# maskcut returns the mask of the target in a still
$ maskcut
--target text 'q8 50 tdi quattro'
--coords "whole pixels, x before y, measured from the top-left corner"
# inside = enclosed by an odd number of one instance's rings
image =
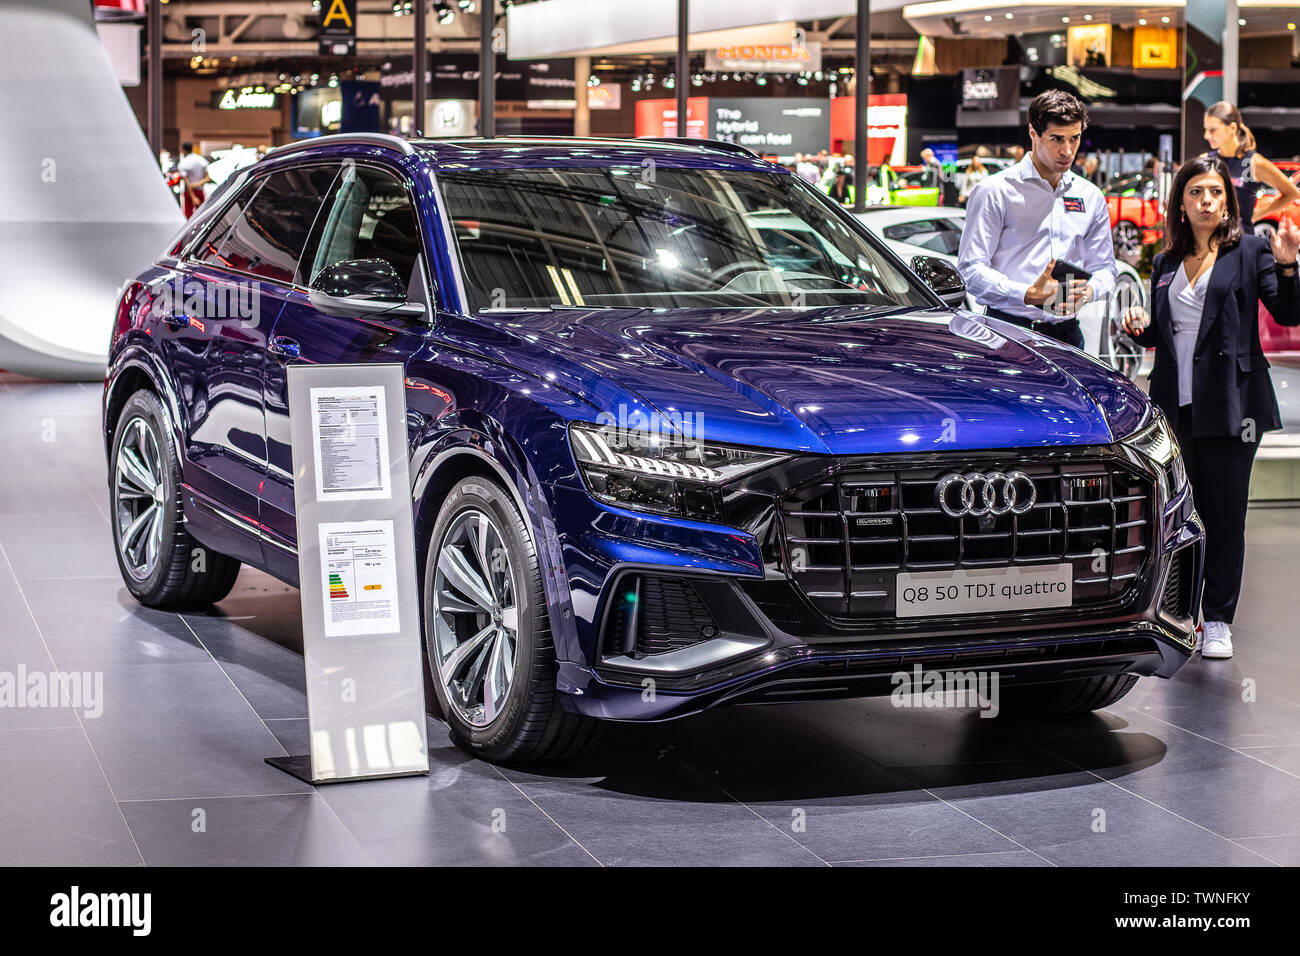
[[[944,263],[916,262],[936,294],[851,218],[794,176],[737,148],[644,141],[414,141],[346,134],[278,150],[228,183],[156,263],[129,282],[118,307],[104,407],[116,547],[123,577],[137,599],[154,606],[204,605],[227,595],[241,561],[298,582],[285,367],[296,363],[401,363],[406,370],[410,462],[425,641],[438,702],[458,742],[489,759],[521,760],[570,754],[591,739],[600,719],[663,720],[714,706],[892,693],[892,676],[915,668],[999,675],[1002,711],[1071,713],[1117,701],[1141,675],[1172,676],[1191,653],[1204,542],[1175,443],[1163,419],[1133,384],[1079,352],[1012,326],[944,306],[964,291]]]

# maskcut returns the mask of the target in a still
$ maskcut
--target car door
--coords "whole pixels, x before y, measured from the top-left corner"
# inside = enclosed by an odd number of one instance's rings
[[[398,363],[403,365],[422,345],[429,329],[428,315],[418,310],[394,308],[397,303],[333,307],[326,313],[312,304],[312,282],[328,267],[351,260],[380,259],[392,265],[403,285],[409,284],[416,268],[426,269],[416,206],[403,174],[398,169],[365,163],[347,163],[335,181],[299,263],[299,284],[289,293],[272,332],[264,379],[268,450],[268,472],[261,500],[265,558],[268,568],[286,580],[297,581],[296,532],[291,441],[288,409],[287,368],[294,363]]]
[[[154,332],[157,347],[171,373],[184,411],[185,454],[182,463],[182,479],[194,501],[222,532],[219,543],[225,552],[242,560],[260,561],[260,546],[257,540],[258,488],[265,472],[265,443],[261,396],[255,384],[260,378],[266,340],[256,318],[264,311],[250,278],[229,267],[221,252],[265,181],[259,177],[247,183],[202,236],[164,286],[152,289],[161,318]]]
[[[293,285],[298,261],[337,166],[277,169],[251,182],[197,248],[182,306],[167,326],[173,336],[172,366],[180,371],[182,398],[189,410],[185,480],[200,507],[259,537],[261,488],[267,469],[263,376],[268,335]],[[251,552],[237,556],[261,564],[261,545],[255,540],[234,545]]]

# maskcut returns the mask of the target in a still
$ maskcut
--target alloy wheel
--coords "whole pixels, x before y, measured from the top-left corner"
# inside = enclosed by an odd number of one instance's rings
[[[1121,275],[1111,298],[1108,318],[1100,346],[1101,355],[1113,368],[1135,381],[1140,370],[1144,350],[1123,330],[1122,323],[1123,317],[1130,307],[1142,304],[1140,287],[1129,275]]]
[[[1135,225],[1125,221],[1120,221],[1113,230],[1113,242],[1116,254],[1131,263],[1136,260],[1140,253],[1141,245],[1141,235]]]
[[[114,502],[118,547],[124,564],[136,580],[144,580],[150,577],[157,566],[162,540],[164,509],[167,505],[159,440],[149,422],[142,417],[135,417],[128,422],[122,431],[119,442],[114,479]]]
[[[469,509],[456,516],[439,544],[433,587],[433,652],[439,679],[448,699],[466,722],[479,728],[491,723],[503,711],[513,681],[518,644],[518,609],[512,562],[502,534],[494,519],[483,510]]]

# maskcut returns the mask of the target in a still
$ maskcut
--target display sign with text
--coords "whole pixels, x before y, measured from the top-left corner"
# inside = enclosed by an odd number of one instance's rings
[[[725,45],[710,49],[706,52],[705,69],[709,71],[787,73],[814,72],[822,69],[822,47],[819,41],[808,41],[800,45],[788,44],[739,44]]]
[[[271,764],[313,783],[428,773],[422,645],[407,448],[404,369],[399,365],[294,365],[287,371],[310,749],[309,756],[269,758]]]

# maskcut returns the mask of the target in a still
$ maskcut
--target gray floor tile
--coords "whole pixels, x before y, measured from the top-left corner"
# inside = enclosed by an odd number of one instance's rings
[[[0,515],[0,542],[4,545],[18,580],[22,583],[34,578],[108,578],[120,573],[114,555],[111,529],[106,518],[97,512],[73,514],[41,514]]]
[[[112,578],[67,580],[40,578],[24,581],[23,589],[56,664],[65,669],[100,668],[113,665],[200,662],[210,658],[177,614],[144,607],[133,598],[115,573]]]
[[[787,827],[781,830],[681,764],[671,754],[633,733],[618,727],[602,749],[576,761],[502,770],[504,774],[604,865],[825,865],[817,856],[799,844]]]
[[[844,862],[833,864],[837,866],[876,867],[929,867],[933,868],[956,867],[1051,867],[1050,863],[1029,851],[1003,851],[983,853],[914,858],[868,860]]]
[[[302,652],[301,621],[298,615],[267,615],[227,618],[215,612],[209,616],[186,614],[183,618],[206,649],[219,663],[258,715],[266,719],[307,717],[305,665]]]
[[[380,865],[537,865],[588,866],[597,864],[563,830],[491,767],[439,742],[431,733],[430,776],[323,785],[317,791],[370,858]]]
[[[187,664],[160,664],[151,667],[121,666],[106,668],[104,716],[86,723],[86,731],[119,800],[306,792],[308,786],[263,763],[265,757],[281,755],[282,748],[215,662]]]
[[[141,857],[81,728],[0,731],[0,865],[8,866],[124,866],[140,864]]]
[[[1300,835],[1286,835],[1269,837],[1243,838],[1239,842],[1261,856],[1281,866],[1293,867],[1300,866]]]
[[[178,866],[354,866],[371,863],[322,798],[313,793],[291,795],[129,802],[120,805],[147,865]]]

